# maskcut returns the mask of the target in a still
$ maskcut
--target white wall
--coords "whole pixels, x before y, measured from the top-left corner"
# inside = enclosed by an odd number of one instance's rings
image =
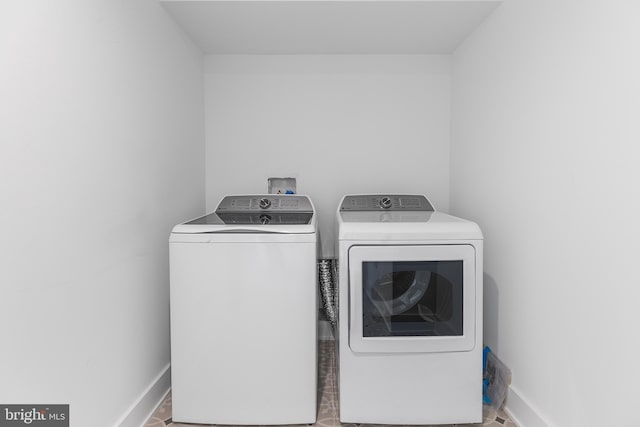
[[[508,0],[453,55],[452,101],[451,206],[453,213],[477,220],[485,232],[485,340],[513,370],[512,392],[508,401],[515,415],[528,427],[542,425],[565,427],[640,425],[637,403],[640,366],[638,259],[640,252],[639,147],[640,135],[640,25],[640,3],[634,1]]]
[[[237,56],[213,55],[205,58],[207,166],[207,210],[213,210],[224,194],[267,192],[267,177],[295,177],[298,181],[298,193],[309,194],[318,209],[324,256],[333,256],[334,215],[341,196],[349,193],[406,192],[427,193],[439,210],[447,211],[449,206],[449,156],[450,56],[284,55]]]
[[[189,43],[155,0],[15,1],[0,3],[0,223],[3,229],[0,244],[0,403],[69,403],[72,426],[105,426],[117,423],[153,381],[167,369],[169,361],[168,308],[168,237],[172,224],[204,212],[204,152],[202,55]]]

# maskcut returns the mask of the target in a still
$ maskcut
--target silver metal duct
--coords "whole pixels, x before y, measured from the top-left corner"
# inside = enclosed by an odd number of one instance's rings
[[[333,265],[334,264],[332,259],[322,259],[318,261],[318,269],[322,306],[324,312],[332,327],[335,327],[337,318],[336,312],[335,289]]]

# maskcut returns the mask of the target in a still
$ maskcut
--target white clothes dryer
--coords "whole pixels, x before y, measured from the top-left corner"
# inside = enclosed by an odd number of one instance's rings
[[[317,402],[317,218],[311,201],[307,196],[291,195],[226,196],[213,213],[173,227],[170,239],[170,286],[172,397],[173,422],[240,425],[305,424],[315,423]]]
[[[391,424],[433,424],[478,423],[482,421],[482,274],[483,237],[480,228],[473,222],[435,211],[427,198],[421,195],[348,195],[343,198],[337,211],[339,271],[338,279],[339,299],[338,334],[340,422],[347,423]]]

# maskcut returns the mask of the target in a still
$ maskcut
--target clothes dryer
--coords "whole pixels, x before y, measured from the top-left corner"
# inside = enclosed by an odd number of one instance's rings
[[[170,239],[170,278],[172,382],[172,413],[174,422],[206,424],[308,424],[316,421],[317,360],[317,219],[311,200],[307,196],[291,195],[226,196],[213,213],[173,227]]]
[[[475,223],[436,211],[426,197],[419,195],[350,195],[343,198],[337,212],[339,271],[339,309],[338,332],[340,421],[345,423],[396,424],[433,424],[478,423],[482,421],[482,269],[483,235]]]

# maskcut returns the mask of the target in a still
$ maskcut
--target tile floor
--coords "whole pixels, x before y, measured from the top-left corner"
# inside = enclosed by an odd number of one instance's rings
[[[337,395],[335,346],[333,341],[319,341],[319,390],[320,402],[317,421],[312,427],[374,427],[369,425],[343,424],[339,422]],[[192,424],[174,423],[171,418],[171,394],[170,392],[149,420],[145,423],[144,427],[191,427],[204,426],[200,424]],[[496,415],[485,417],[483,424],[466,424],[457,426],[474,427],[517,427],[504,412],[500,412]],[[454,427],[452,426],[440,426],[444,427]]]

